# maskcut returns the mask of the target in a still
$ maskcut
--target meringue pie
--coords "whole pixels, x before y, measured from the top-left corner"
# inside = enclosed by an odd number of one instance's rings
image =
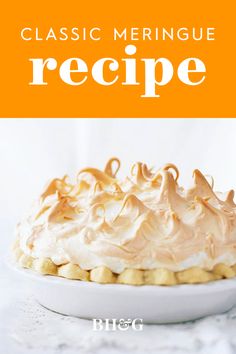
[[[79,172],[75,183],[70,182],[67,176],[50,181],[30,211],[18,225],[16,231],[16,239],[13,250],[16,261],[20,266],[32,269],[42,274],[102,283],[113,283],[137,285],[149,284],[158,285],[173,285],[187,283],[203,283],[224,278],[230,278],[236,276],[236,206],[233,201],[234,190],[224,194],[213,191],[213,179],[209,180],[198,170],[193,171],[194,185],[189,189],[185,189],[178,184],[179,172],[175,165],[167,164],[157,171],[140,162],[133,164],[130,175],[123,179],[117,177],[121,162],[116,158],[111,158],[103,171],[95,168],[85,168]]]

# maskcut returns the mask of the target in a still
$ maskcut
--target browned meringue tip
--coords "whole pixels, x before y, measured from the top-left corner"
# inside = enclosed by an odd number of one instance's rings
[[[121,163],[119,159],[115,157],[111,157],[113,158],[109,159],[105,166],[104,172],[108,175],[113,178],[115,178],[120,168]],[[117,165],[115,169],[114,168],[115,165]]]

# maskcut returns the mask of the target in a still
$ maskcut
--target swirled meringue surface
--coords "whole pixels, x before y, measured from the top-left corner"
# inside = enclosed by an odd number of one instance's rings
[[[210,270],[219,262],[231,265],[236,263],[236,206],[233,200],[234,194],[232,190],[224,195],[213,191],[213,188],[198,169],[193,172],[194,183],[192,188],[186,190],[178,185],[179,170],[173,164],[167,164],[155,172],[144,164],[138,162],[132,166],[130,175],[122,181],[116,177],[121,162],[115,158],[109,160],[104,171],[93,168],[87,168],[80,171],[74,184],[69,182],[67,176],[62,179],[53,179],[47,186],[28,214],[17,227],[17,233],[22,251],[26,254],[36,258],[47,257],[58,265],[70,262],[78,265],[82,268],[89,270],[101,265],[106,266],[116,273],[122,272],[125,268],[148,269],[162,267],[175,271],[179,271],[194,266]]]

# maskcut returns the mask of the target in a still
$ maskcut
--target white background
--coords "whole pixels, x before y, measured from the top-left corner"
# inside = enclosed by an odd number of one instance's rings
[[[151,165],[158,167],[168,162],[174,162],[180,169],[181,177],[179,182],[190,185],[192,172],[196,168],[201,169],[203,173],[214,176],[216,189],[224,191],[236,187],[236,119],[0,119],[0,220],[12,228],[37,196],[47,180],[54,177],[61,177],[67,173],[74,177],[80,168],[91,164],[101,169],[112,155],[120,158],[122,163],[120,174],[128,173],[132,163],[136,161],[144,161]]]

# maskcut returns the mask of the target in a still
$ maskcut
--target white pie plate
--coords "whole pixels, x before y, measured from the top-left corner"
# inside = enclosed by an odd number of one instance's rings
[[[10,263],[10,267],[14,270],[29,283],[35,298],[40,304],[49,309],[59,313],[89,319],[129,319],[140,318],[147,323],[173,323],[192,320],[209,315],[225,312],[231,308],[236,304],[236,278],[220,280],[204,284],[168,286],[136,286],[113,284],[99,284],[92,282],[88,282],[66,279],[54,276],[43,276],[27,269],[22,269]]]

